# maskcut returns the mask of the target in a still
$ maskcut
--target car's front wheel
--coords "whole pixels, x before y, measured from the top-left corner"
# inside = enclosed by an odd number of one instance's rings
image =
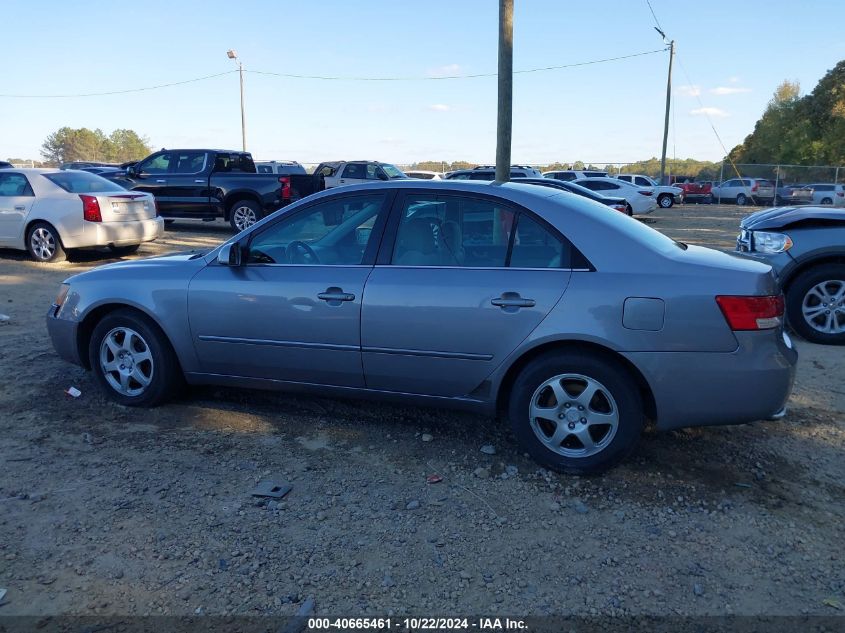
[[[642,431],[644,420],[642,400],[636,385],[629,373],[621,366],[599,355],[568,352],[553,352],[539,357],[524,368],[514,383],[509,402],[509,416],[513,431],[521,447],[537,461],[551,469],[568,474],[597,474],[617,464],[632,451]]]
[[[825,205],[832,205],[833,202],[831,198],[827,197],[826,197],[821,200],[820,204]]]
[[[232,208],[230,214],[230,223],[233,229],[237,232],[242,231],[252,226],[262,217],[261,208],[256,202],[249,200],[243,200],[235,203]]]
[[[661,208],[666,209],[673,207],[674,201],[672,195],[667,194],[663,194],[658,197],[658,203]]]
[[[845,345],[845,264],[828,264],[812,268],[800,274],[790,285],[786,295],[786,307],[788,321],[793,330],[808,341],[821,344]]]
[[[173,396],[182,384],[183,377],[177,357],[165,335],[157,325],[145,316],[133,310],[117,310],[104,317],[94,328],[89,345],[89,360],[98,381],[109,397],[120,404],[130,406],[156,406]]]
[[[29,254],[35,261],[45,263],[65,261],[66,256],[58,231],[51,225],[45,222],[36,222],[28,229],[26,243]]]

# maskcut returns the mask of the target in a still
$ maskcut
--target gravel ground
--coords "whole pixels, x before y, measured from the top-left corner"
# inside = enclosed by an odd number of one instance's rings
[[[845,360],[842,350],[797,342],[801,356],[797,384],[784,421],[646,434],[631,459],[602,478],[565,477],[545,471],[519,453],[503,422],[452,412],[224,389],[194,389],[181,401],[150,411],[126,409],[103,398],[89,373],[60,361],[53,352],[42,319],[63,277],[110,260],[107,254],[87,254],[62,265],[40,266],[11,251],[0,251],[0,311],[11,319],[0,327],[0,585],[0,615],[293,614],[310,597],[321,615],[544,614],[606,615],[845,614],[845,570],[843,548]],[[678,239],[730,250],[743,209],[691,205],[658,212],[646,222]],[[187,223],[173,226],[163,241],[142,247],[137,256],[216,244],[229,234],[222,224]],[[292,491],[278,502],[249,495],[256,482],[269,479],[292,484]],[[76,400],[63,392],[72,385],[83,392]]]

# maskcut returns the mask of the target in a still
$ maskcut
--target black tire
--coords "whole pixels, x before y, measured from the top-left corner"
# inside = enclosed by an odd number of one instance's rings
[[[165,219],[164,222],[165,227],[168,227],[173,225],[176,221],[177,220],[171,219]]]
[[[515,381],[510,396],[508,412],[513,432],[521,448],[527,452],[539,463],[550,469],[566,474],[589,475],[601,473],[617,464],[632,452],[641,434],[645,418],[641,396],[636,384],[626,369],[617,363],[598,355],[570,352],[551,352],[537,358],[525,367]],[[608,444],[594,454],[581,457],[561,454],[540,439],[528,411],[534,397],[542,398],[544,391],[538,391],[545,382],[558,376],[576,374],[598,383],[608,392],[614,402],[618,420],[615,435],[607,439]],[[558,446],[562,451],[572,451],[564,445],[571,441],[579,442],[572,433],[568,435]],[[544,424],[552,424],[547,418],[538,419],[540,428]],[[572,429],[578,422],[567,423],[567,429]],[[555,406],[569,406],[556,402]],[[599,445],[606,438],[598,438]],[[554,420],[554,425],[565,423]]]
[[[832,205],[833,203],[832,199],[827,197],[826,197],[822,199],[820,203],[822,205]]]
[[[163,403],[174,396],[184,386],[184,377],[176,355],[162,330],[149,318],[132,309],[120,309],[106,315],[95,327],[90,340],[88,352],[90,363],[98,383],[108,397],[121,405],[140,407],[153,407]],[[132,368],[149,375],[149,384],[139,393],[123,393],[107,377],[107,372],[115,384],[119,381],[120,372],[118,368],[108,373],[101,362],[101,347],[110,333],[114,333],[111,342],[119,347],[126,346],[120,353],[130,352],[130,356],[138,357],[149,353],[149,360],[126,359]],[[117,364],[123,362],[116,350],[102,351]],[[140,384],[135,378],[128,378],[127,386],[129,390]],[[129,340],[126,335],[127,328],[140,337],[140,343],[134,338]]]
[[[28,229],[26,237],[26,247],[32,259],[38,262],[45,263],[51,263],[65,261],[67,256],[61,241],[58,231],[51,225],[45,222],[36,222]]]
[[[109,246],[110,251],[117,256],[124,256],[133,254],[137,252],[141,244],[133,244],[135,245],[119,246],[115,246],[113,245]]]
[[[658,206],[663,209],[667,209],[671,208],[674,204],[674,200],[672,195],[668,194],[660,194],[657,199]]]
[[[744,206],[747,204],[748,198],[744,195],[746,194],[738,194],[736,198],[736,204],[740,206]]]
[[[828,333],[815,328],[805,316],[802,309],[806,297],[811,306],[818,305],[818,298],[812,296],[808,297],[808,293],[820,284],[837,284],[841,288],[845,283],[845,264],[825,264],[808,269],[796,277],[790,284],[786,294],[786,310],[788,323],[792,330],[808,341],[819,344],[838,345],[845,345],[845,331],[837,333]],[[845,298],[841,298],[832,306],[828,306],[839,324],[845,323]],[[827,318],[822,305],[822,313],[817,318]]]
[[[626,214],[629,216],[633,216],[633,210],[631,205],[627,203],[626,204]]]
[[[263,217],[262,209],[259,204],[254,201],[245,199],[238,201],[231,206],[230,213],[230,224],[233,230],[238,233],[254,224]]]

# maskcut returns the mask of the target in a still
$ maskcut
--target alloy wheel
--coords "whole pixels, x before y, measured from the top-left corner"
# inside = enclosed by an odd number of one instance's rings
[[[537,437],[546,447],[564,457],[577,458],[589,457],[602,451],[611,443],[619,427],[619,411],[615,400],[610,392],[603,384],[592,378],[579,374],[561,374],[546,380],[534,391],[529,404],[529,416],[531,428]]]
[[[801,307],[804,318],[808,325],[817,331],[826,334],[840,334],[845,333],[845,280],[827,280],[813,286],[804,296]]]
[[[148,388],[152,381],[154,372],[154,363],[150,348],[146,340],[135,330],[125,327],[118,327],[109,331],[102,341],[100,346],[99,355],[100,367],[107,382],[114,390],[123,395],[130,396],[139,396]]]
[[[240,206],[233,210],[233,221],[237,229],[241,231],[252,226],[257,220],[256,214],[254,210],[247,206]]]
[[[30,243],[32,251],[39,260],[44,261],[48,261],[55,255],[57,246],[55,237],[47,228],[39,227],[34,230],[30,237]]]

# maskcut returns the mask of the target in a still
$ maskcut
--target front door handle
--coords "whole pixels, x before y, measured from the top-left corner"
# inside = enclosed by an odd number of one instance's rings
[[[347,293],[338,287],[331,287],[317,295],[318,299],[325,301],[330,305],[339,305],[343,302],[355,301],[355,295],[351,293]]]
[[[205,180],[201,179],[196,179],[195,178],[194,183],[204,184],[205,182]]]
[[[154,181],[157,183],[166,183],[166,180],[162,179],[158,179]]]
[[[502,295],[491,300],[491,304],[504,309],[513,308],[524,308],[533,307],[537,304],[535,300],[527,298],[522,298],[518,293],[512,292],[505,292]]]
[[[25,211],[26,207],[22,205],[17,205],[13,207],[15,211]]]

